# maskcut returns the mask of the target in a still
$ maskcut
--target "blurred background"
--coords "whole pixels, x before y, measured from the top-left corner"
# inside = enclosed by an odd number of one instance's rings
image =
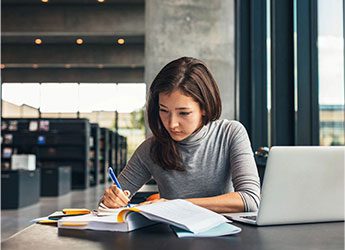
[[[241,121],[247,129],[255,155],[260,175],[262,179],[268,148],[275,145],[345,145],[344,30],[344,0],[260,0],[256,1],[244,0],[12,0],[1,0],[1,100],[2,235],[4,239],[30,224],[29,218],[42,216],[67,206],[94,206],[108,182],[107,169],[111,165],[119,174],[136,148],[150,133],[145,121],[145,104],[147,97],[147,90],[155,76],[166,63],[182,56],[191,56],[203,60],[210,68],[220,88],[223,105],[222,118]],[[21,198],[25,192],[21,185],[33,187],[26,199]],[[150,190],[139,195],[139,200],[154,192]]]

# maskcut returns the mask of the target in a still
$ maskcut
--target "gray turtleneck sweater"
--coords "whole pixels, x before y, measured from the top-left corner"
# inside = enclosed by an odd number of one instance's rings
[[[150,150],[152,137],[145,140],[136,150],[126,166],[119,176],[119,181],[124,190],[129,190],[132,195],[153,177],[157,183],[159,191],[161,197],[166,199],[211,197],[234,191],[239,193],[242,198],[244,203],[245,211],[257,211],[260,200],[260,186],[258,174],[249,139],[246,131],[243,125],[236,121],[218,120],[204,126],[197,132],[182,141],[178,142],[178,145],[186,171],[165,170],[153,162],[150,156]]]

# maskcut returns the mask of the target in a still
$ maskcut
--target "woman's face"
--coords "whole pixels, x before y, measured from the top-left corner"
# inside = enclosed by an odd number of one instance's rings
[[[202,117],[205,113],[200,107],[200,105],[191,97],[185,95],[178,90],[168,94],[166,93],[159,93],[159,112],[160,118],[165,128],[171,136],[174,141],[180,141],[186,138],[199,128],[202,126]]]

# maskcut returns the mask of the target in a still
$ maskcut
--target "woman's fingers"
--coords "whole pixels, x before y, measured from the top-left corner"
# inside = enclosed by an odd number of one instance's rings
[[[104,197],[102,203],[108,208],[119,208],[122,207],[118,204],[112,201],[106,197]]]
[[[116,200],[106,195],[104,195],[103,198],[102,203],[108,208],[117,208],[122,207],[122,203],[121,205],[118,201],[117,203]]]
[[[115,186],[116,185],[112,185],[112,186],[106,189],[105,190],[102,201],[104,205],[110,208],[117,208],[127,206],[127,205],[129,201],[130,192],[127,190],[123,191]]]
[[[129,201],[129,199],[124,192],[115,185],[112,185],[110,188],[114,195],[120,199],[121,201],[127,205],[127,204]]]
[[[111,188],[107,188],[104,193],[103,200],[104,205],[106,205],[108,207],[115,208],[120,207],[125,205],[125,203],[119,198],[114,193]]]
[[[125,190],[123,191],[126,196],[129,197],[130,197],[131,194],[129,190]]]
[[[115,203],[116,195],[115,197],[110,189],[106,189],[104,195],[107,200],[112,203]]]

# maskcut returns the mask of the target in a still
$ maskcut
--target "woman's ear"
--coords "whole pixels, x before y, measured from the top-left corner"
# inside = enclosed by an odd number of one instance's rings
[[[203,108],[202,112],[202,116],[206,116],[206,112]]]

